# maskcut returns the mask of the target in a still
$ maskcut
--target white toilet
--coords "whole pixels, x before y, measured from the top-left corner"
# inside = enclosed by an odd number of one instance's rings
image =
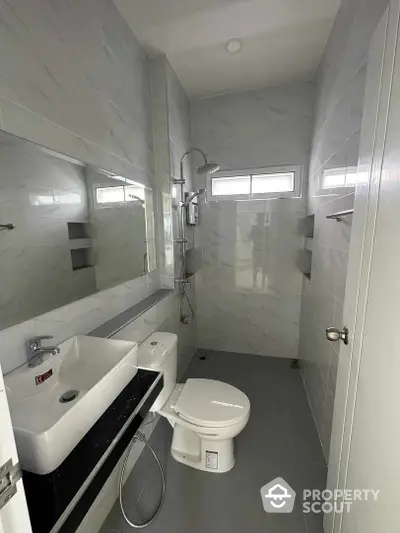
[[[247,396],[236,388],[223,382],[207,379],[189,379],[183,384],[176,384],[177,370],[177,357],[178,337],[171,333],[156,332],[146,339],[139,348],[138,361],[139,367],[164,372],[164,387],[151,409],[168,419],[174,429],[171,450],[172,456],[178,461],[201,470],[218,473],[226,472],[233,468],[235,460],[233,439],[241,432],[248,422],[250,411],[250,402]]]

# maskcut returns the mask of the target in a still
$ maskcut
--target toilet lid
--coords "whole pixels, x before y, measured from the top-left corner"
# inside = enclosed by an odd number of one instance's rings
[[[188,421],[194,424],[205,427],[226,427],[240,422],[248,416],[250,409],[250,402],[247,396],[242,392],[236,388],[228,384],[218,381],[207,379],[188,379],[175,405],[175,412]]]

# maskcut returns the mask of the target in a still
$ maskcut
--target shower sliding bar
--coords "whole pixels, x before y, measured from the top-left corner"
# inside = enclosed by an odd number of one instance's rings
[[[342,211],[327,215],[326,216],[327,219],[333,219],[337,221],[337,222],[341,222],[342,221],[344,217],[351,215],[354,213],[354,209],[348,209],[350,210],[346,210]]]

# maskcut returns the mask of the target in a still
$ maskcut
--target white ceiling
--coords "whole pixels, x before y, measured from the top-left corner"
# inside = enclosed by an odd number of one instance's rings
[[[313,78],[318,66],[341,0],[114,0],[136,36],[150,53],[161,52],[165,53],[190,97],[194,98]],[[243,42],[243,49],[238,54],[228,54],[225,49],[226,42],[232,38],[240,38]]]

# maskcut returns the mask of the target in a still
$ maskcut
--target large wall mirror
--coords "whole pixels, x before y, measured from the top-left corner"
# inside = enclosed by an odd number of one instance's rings
[[[156,254],[153,189],[135,181],[63,156],[0,131],[0,330],[94,293],[120,284],[146,274],[156,269]]]

